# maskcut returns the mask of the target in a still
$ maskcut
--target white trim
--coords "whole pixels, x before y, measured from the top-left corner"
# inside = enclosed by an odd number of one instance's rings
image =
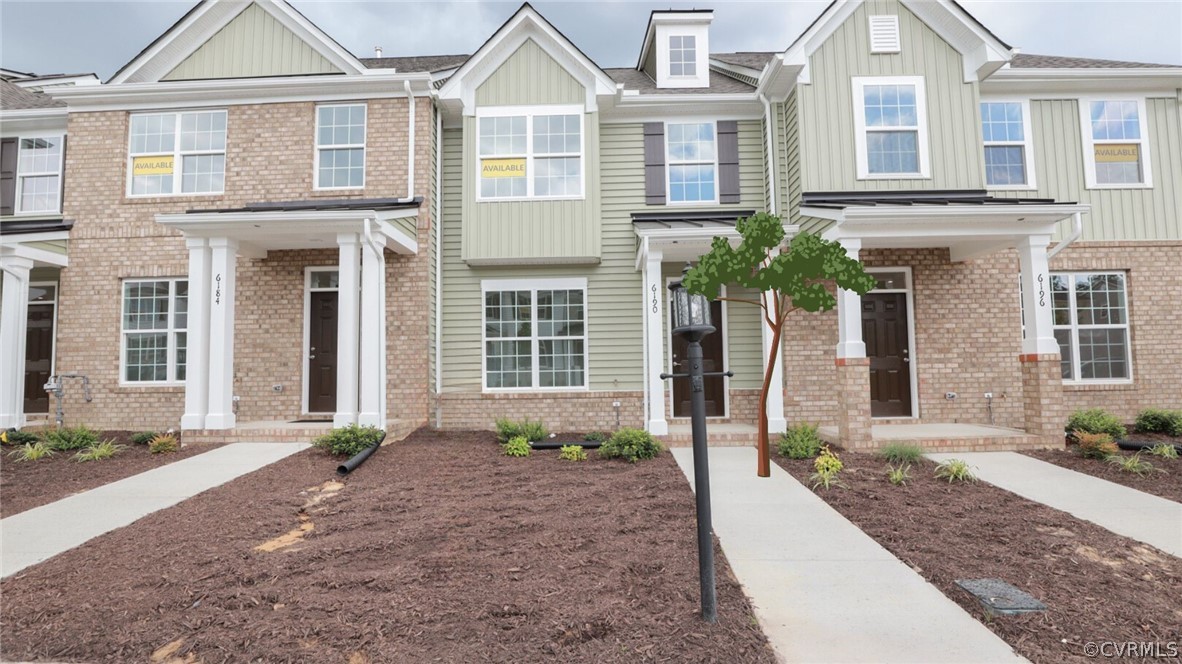
[[[189,276],[174,276],[172,277],[138,277],[121,279],[119,284],[120,349],[118,386],[127,388],[183,386],[186,381],[176,378],[176,353],[177,349],[176,334],[182,332],[186,334],[186,350],[189,346],[188,341],[189,327],[182,328],[176,327],[175,321],[176,313],[176,287],[179,282],[189,283]],[[128,284],[164,282],[169,283],[168,301],[169,311],[167,328],[161,329],[129,330],[125,328],[124,309],[126,295],[124,287]],[[162,381],[149,381],[143,380],[131,381],[126,378],[127,340],[128,334],[159,334],[166,333],[166,379]],[[189,295],[186,294],[187,305],[185,317],[189,317]],[[189,368],[186,364],[186,374]]]
[[[588,281],[585,277],[522,279],[481,279],[480,309],[481,333],[480,339],[481,375],[481,392],[486,393],[536,393],[585,392],[590,390],[591,379],[590,362],[590,309]],[[583,372],[584,384],[579,386],[539,387],[540,368],[539,339],[537,328],[537,290],[581,290],[583,294]],[[531,291],[531,387],[489,388],[487,381],[487,351],[485,295],[492,291]],[[579,337],[566,337],[573,340]]]
[[[918,385],[915,318],[913,272],[911,266],[865,267],[865,272],[869,274],[901,271],[905,273],[905,287],[901,289],[884,289],[874,288],[869,293],[903,293],[906,297],[906,311],[908,327],[908,341],[909,387],[911,399],[911,416],[904,416],[908,419],[920,419],[920,400]],[[903,419],[899,416],[884,416],[876,419]]]
[[[672,295],[667,286],[681,279],[681,275],[664,278],[665,294],[663,314],[664,320],[665,371],[670,374],[676,372],[673,363],[673,346]],[[730,368],[729,347],[729,330],[728,302],[720,301],[721,320],[716,327],[716,333],[722,334],[722,371],[726,372]],[[673,380],[664,381],[668,413],[668,419],[690,417],[676,415]],[[724,409],[722,415],[707,416],[707,419],[730,419],[730,377],[723,376]],[[719,297],[726,297],[727,285],[720,286]]]
[[[227,156],[231,137],[228,112],[225,108],[207,108],[203,109],[174,110],[159,112],[139,112],[130,114],[127,119],[126,179],[125,196],[130,199],[217,196],[225,194],[225,180],[228,174],[229,166]],[[204,113],[221,113],[225,119],[225,145],[220,151],[211,149],[183,151],[181,147],[182,133],[182,118],[187,114],[202,114]],[[133,136],[131,127],[136,117],[145,117],[155,115],[163,117],[172,116],[174,121],[173,148],[172,153],[154,152],[134,153],[132,149]],[[172,191],[140,194],[135,194],[133,169],[135,157],[169,155],[174,159],[172,178]],[[223,159],[222,176],[222,188],[213,191],[183,192],[183,160],[185,156],[216,156],[221,155]]]
[[[585,200],[586,195],[587,146],[585,113],[582,106],[568,105],[539,105],[535,106],[502,106],[477,108],[475,116],[475,170],[475,201],[482,203],[492,203],[534,201]],[[579,118],[580,150],[577,156],[580,166],[579,193],[575,195],[552,195],[540,196],[534,194],[535,161],[539,159],[576,157],[575,153],[548,153],[539,155],[534,152],[534,118],[540,116],[573,116]],[[481,164],[486,159],[503,159],[524,158],[526,162],[526,196],[483,197],[481,182]],[[485,155],[480,154],[481,118],[525,117],[526,149],[524,153],[512,153]]]
[[[857,180],[911,180],[931,178],[930,156],[928,145],[929,128],[926,111],[926,90],[923,76],[885,76],[881,77],[851,77],[854,121]],[[864,88],[869,85],[910,85],[915,87],[916,119],[916,126],[898,126],[867,128],[865,121],[865,99]],[[912,131],[917,133],[917,158],[918,172],[910,173],[869,173],[868,156],[867,136],[869,131]]]
[[[314,106],[314,130],[313,191],[347,191],[364,189],[366,183],[368,152],[367,146],[368,140],[368,104],[366,100],[354,103],[330,103],[318,104]],[[364,109],[363,126],[363,142],[359,144],[334,144],[324,147],[320,143],[320,109],[325,108],[352,108],[359,107]],[[319,170],[321,153],[326,150],[341,150],[358,148],[362,149],[362,184],[355,186],[326,187],[320,185]]]
[[[15,136],[18,150],[15,177],[14,206],[14,216],[60,215],[63,208],[63,190],[64,180],[65,144],[66,135],[64,131],[31,131]],[[22,174],[20,166],[20,155],[23,150],[23,140],[38,138],[55,138],[59,139],[58,167],[56,172],[45,171]],[[50,210],[36,210],[26,211],[22,210],[22,177],[52,177],[58,177],[57,188],[57,208]]]
[[[1074,271],[1050,271],[1050,277],[1061,276],[1067,277],[1070,287],[1068,294],[1070,323],[1066,325],[1054,323],[1054,311],[1053,302],[1054,292],[1053,285],[1050,285],[1052,308],[1052,332],[1056,330],[1068,330],[1070,334],[1070,342],[1072,357],[1072,376],[1062,380],[1064,385],[1075,386],[1114,385],[1131,385],[1134,381],[1132,326],[1129,312],[1128,273],[1120,270],[1076,270]],[[1086,379],[1081,377],[1081,366],[1079,348],[1079,333],[1081,328],[1078,317],[1075,278],[1079,276],[1121,276],[1124,299],[1123,311],[1125,324],[1093,324],[1081,326],[1085,329],[1121,329],[1125,331],[1126,364],[1128,371],[1128,378],[1112,378]]]
[[[311,292],[339,292],[339,288],[312,288],[312,273],[317,272],[339,272],[339,266],[306,266],[304,271],[303,314],[303,331],[301,353],[302,358],[301,397],[301,414],[310,415],[331,415],[335,413],[335,409],[330,412],[317,412],[313,413],[308,410],[309,401],[308,397],[310,364],[309,350],[310,342]]]
[[[665,179],[666,202],[668,206],[676,207],[710,205],[718,205],[720,199],[719,146],[717,120],[692,121],[688,120],[664,123]],[[670,174],[674,164],[670,151],[669,129],[670,125],[688,126],[709,124],[712,128],[713,136],[713,162],[699,161],[681,161],[676,163],[680,165],[712,165],[714,170],[713,184],[714,196],[711,200],[696,200],[674,201],[672,197]]]
[[[985,148],[992,147],[1012,146],[1022,145],[1025,163],[1026,183],[1021,185],[1008,184],[1002,185],[992,185],[988,183],[988,163],[985,164],[986,189],[990,191],[1028,191],[1037,189],[1037,181],[1035,173],[1035,155],[1030,102],[1030,98],[998,97],[992,97],[982,96],[978,106],[982,132],[983,156]],[[1024,140],[1020,141],[988,141],[984,139],[983,134],[985,119],[980,110],[983,105],[992,103],[1005,104],[1019,104],[1021,109]]]
[[[1146,97],[1134,97],[1119,95],[1079,96],[1078,103],[1082,143],[1085,181],[1087,189],[1153,189],[1149,129]],[[1097,183],[1094,146],[1098,144],[1119,144],[1138,143],[1141,161],[1142,183]],[[1091,130],[1091,106],[1092,102],[1135,102],[1137,106],[1140,139],[1111,139],[1095,140]]]

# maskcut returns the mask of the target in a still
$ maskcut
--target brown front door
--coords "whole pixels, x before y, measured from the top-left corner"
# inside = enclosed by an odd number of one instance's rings
[[[909,355],[909,334],[906,308],[906,293],[871,293],[862,297],[862,315],[863,337],[870,362],[870,384],[871,416],[876,417],[908,417],[912,415]]]
[[[334,291],[310,292],[308,368],[308,412],[313,413],[330,413],[336,411],[337,333],[337,316],[338,294]]]
[[[722,328],[722,303],[714,300],[711,304],[712,318],[717,329],[714,333],[708,335],[701,340],[704,361],[703,372],[725,372],[723,357],[724,334]],[[726,413],[726,398],[725,379],[721,376],[713,376],[704,378],[704,388],[706,403],[706,413],[708,417],[723,417]],[[691,389],[690,380],[683,378],[672,379],[673,391],[673,417],[691,417]],[[672,335],[673,374],[688,372],[687,353],[688,342],[678,335]]]
[[[26,342],[26,354],[24,390],[24,413],[47,413],[49,408],[49,398],[43,387],[51,377],[54,335],[54,304],[50,303],[45,304],[32,303],[28,304],[28,322]]]

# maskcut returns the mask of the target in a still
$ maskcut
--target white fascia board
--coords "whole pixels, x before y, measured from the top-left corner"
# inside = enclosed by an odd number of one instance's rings
[[[1023,69],[1001,68],[982,82],[982,93],[1020,93],[1033,98],[1062,98],[1064,94],[1075,96],[1082,94],[1126,94],[1135,93],[1147,97],[1175,97],[1177,89],[1182,88],[1182,68],[1138,69],[1048,69],[1031,68]]]
[[[895,220],[899,219],[920,220],[931,220],[977,218],[1047,218],[1064,219],[1076,213],[1086,213],[1090,211],[1090,205],[1085,204],[1017,205],[957,205],[869,206],[848,207],[844,211],[844,219],[849,220]],[[802,214],[815,208],[801,207]]]
[[[389,223],[386,219],[398,218],[417,215],[413,214],[381,217],[383,213],[379,213],[376,225],[383,235],[392,242],[391,250],[397,253],[407,255],[417,254],[419,246],[417,240],[413,238],[394,225]],[[410,212],[418,213],[417,208]]]
[[[723,94],[703,94],[672,94],[624,95],[618,98],[613,106],[605,110],[600,119],[601,124],[631,123],[641,121],[661,121],[672,117],[707,116],[714,120],[741,120],[762,119],[764,109],[756,93]]]
[[[0,134],[6,137],[15,136],[34,131],[58,131],[65,132],[67,125],[67,110],[64,106],[55,108],[0,111]]]
[[[693,240],[710,240],[715,237],[727,237],[728,239],[741,238],[739,232],[734,227],[714,227],[710,228],[641,228],[633,229],[639,238],[648,240],[650,244],[662,241]],[[787,237],[794,236],[799,230],[798,225],[788,224],[782,224]]]
[[[48,232],[0,235],[0,245],[14,245],[22,243],[35,242],[44,242],[69,240],[69,231],[53,231]]]
[[[13,256],[30,260],[34,262],[34,267],[41,265],[47,265],[53,267],[68,267],[68,255],[28,246],[17,242],[5,242],[0,245],[0,253],[6,256]]]

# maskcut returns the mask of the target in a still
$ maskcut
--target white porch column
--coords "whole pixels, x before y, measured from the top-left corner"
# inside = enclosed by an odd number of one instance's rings
[[[205,429],[231,429],[236,425],[233,403],[234,339],[236,266],[238,242],[224,237],[210,239],[211,261],[208,302],[210,308],[208,413],[205,422]]]
[[[34,263],[31,259],[14,256],[2,256],[0,260],[0,269],[3,273],[3,291],[0,303],[0,358],[4,367],[0,370],[0,428],[21,428],[25,423],[23,408],[29,285],[29,275]]]
[[[661,250],[650,248],[646,254],[643,269],[645,312],[645,345],[647,361],[647,385],[648,413],[647,430],[654,435],[668,435],[668,423],[666,419],[666,386],[660,375],[664,370],[665,327],[663,323],[662,312],[666,294],[662,281],[661,269],[663,254]]]
[[[1060,348],[1054,337],[1051,298],[1051,290],[1047,252],[1051,236],[1040,235],[1025,237],[1018,242],[1018,250],[1020,263],[1023,313],[1025,321],[1025,337],[1023,341],[1023,353],[1027,355],[1044,355],[1059,354]]]
[[[384,337],[385,313],[384,289],[385,269],[384,254],[385,236],[375,235],[362,241],[360,328],[360,387],[358,423],[363,426],[373,426],[384,430],[386,424],[385,384],[386,378],[386,357],[382,343]]]
[[[862,334],[861,307],[861,297],[855,292],[838,288],[836,296],[837,302],[839,339],[836,349],[836,357],[841,358],[866,358],[866,349]],[[861,239],[841,239],[840,243],[846,250],[847,255],[853,259],[858,259],[861,246]]]
[[[784,412],[783,347],[784,341],[781,337],[781,345],[775,355],[769,393],[766,406],[769,432],[781,432],[787,429],[787,425]],[[763,362],[761,368],[765,371],[772,349],[773,331],[761,315]],[[765,294],[769,303],[773,302],[775,295],[772,291]]]
[[[206,417],[209,411],[209,351],[210,337],[209,330],[211,305],[211,252],[207,238],[186,237],[186,244],[189,251],[188,294],[187,359],[185,381],[185,411],[181,421],[182,430],[204,430]]]
[[[337,236],[339,250],[337,379],[336,386],[337,402],[333,422],[335,428],[357,423],[358,410],[359,304],[361,269],[360,236],[355,233],[342,233]]]

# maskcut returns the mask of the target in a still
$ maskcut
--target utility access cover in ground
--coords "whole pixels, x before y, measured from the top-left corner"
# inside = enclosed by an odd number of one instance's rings
[[[1015,615],[1045,611],[1047,606],[1031,595],[999,579],[970,579],[955,581],[958,585],[978,598],[990,613],[1002,615]]]

